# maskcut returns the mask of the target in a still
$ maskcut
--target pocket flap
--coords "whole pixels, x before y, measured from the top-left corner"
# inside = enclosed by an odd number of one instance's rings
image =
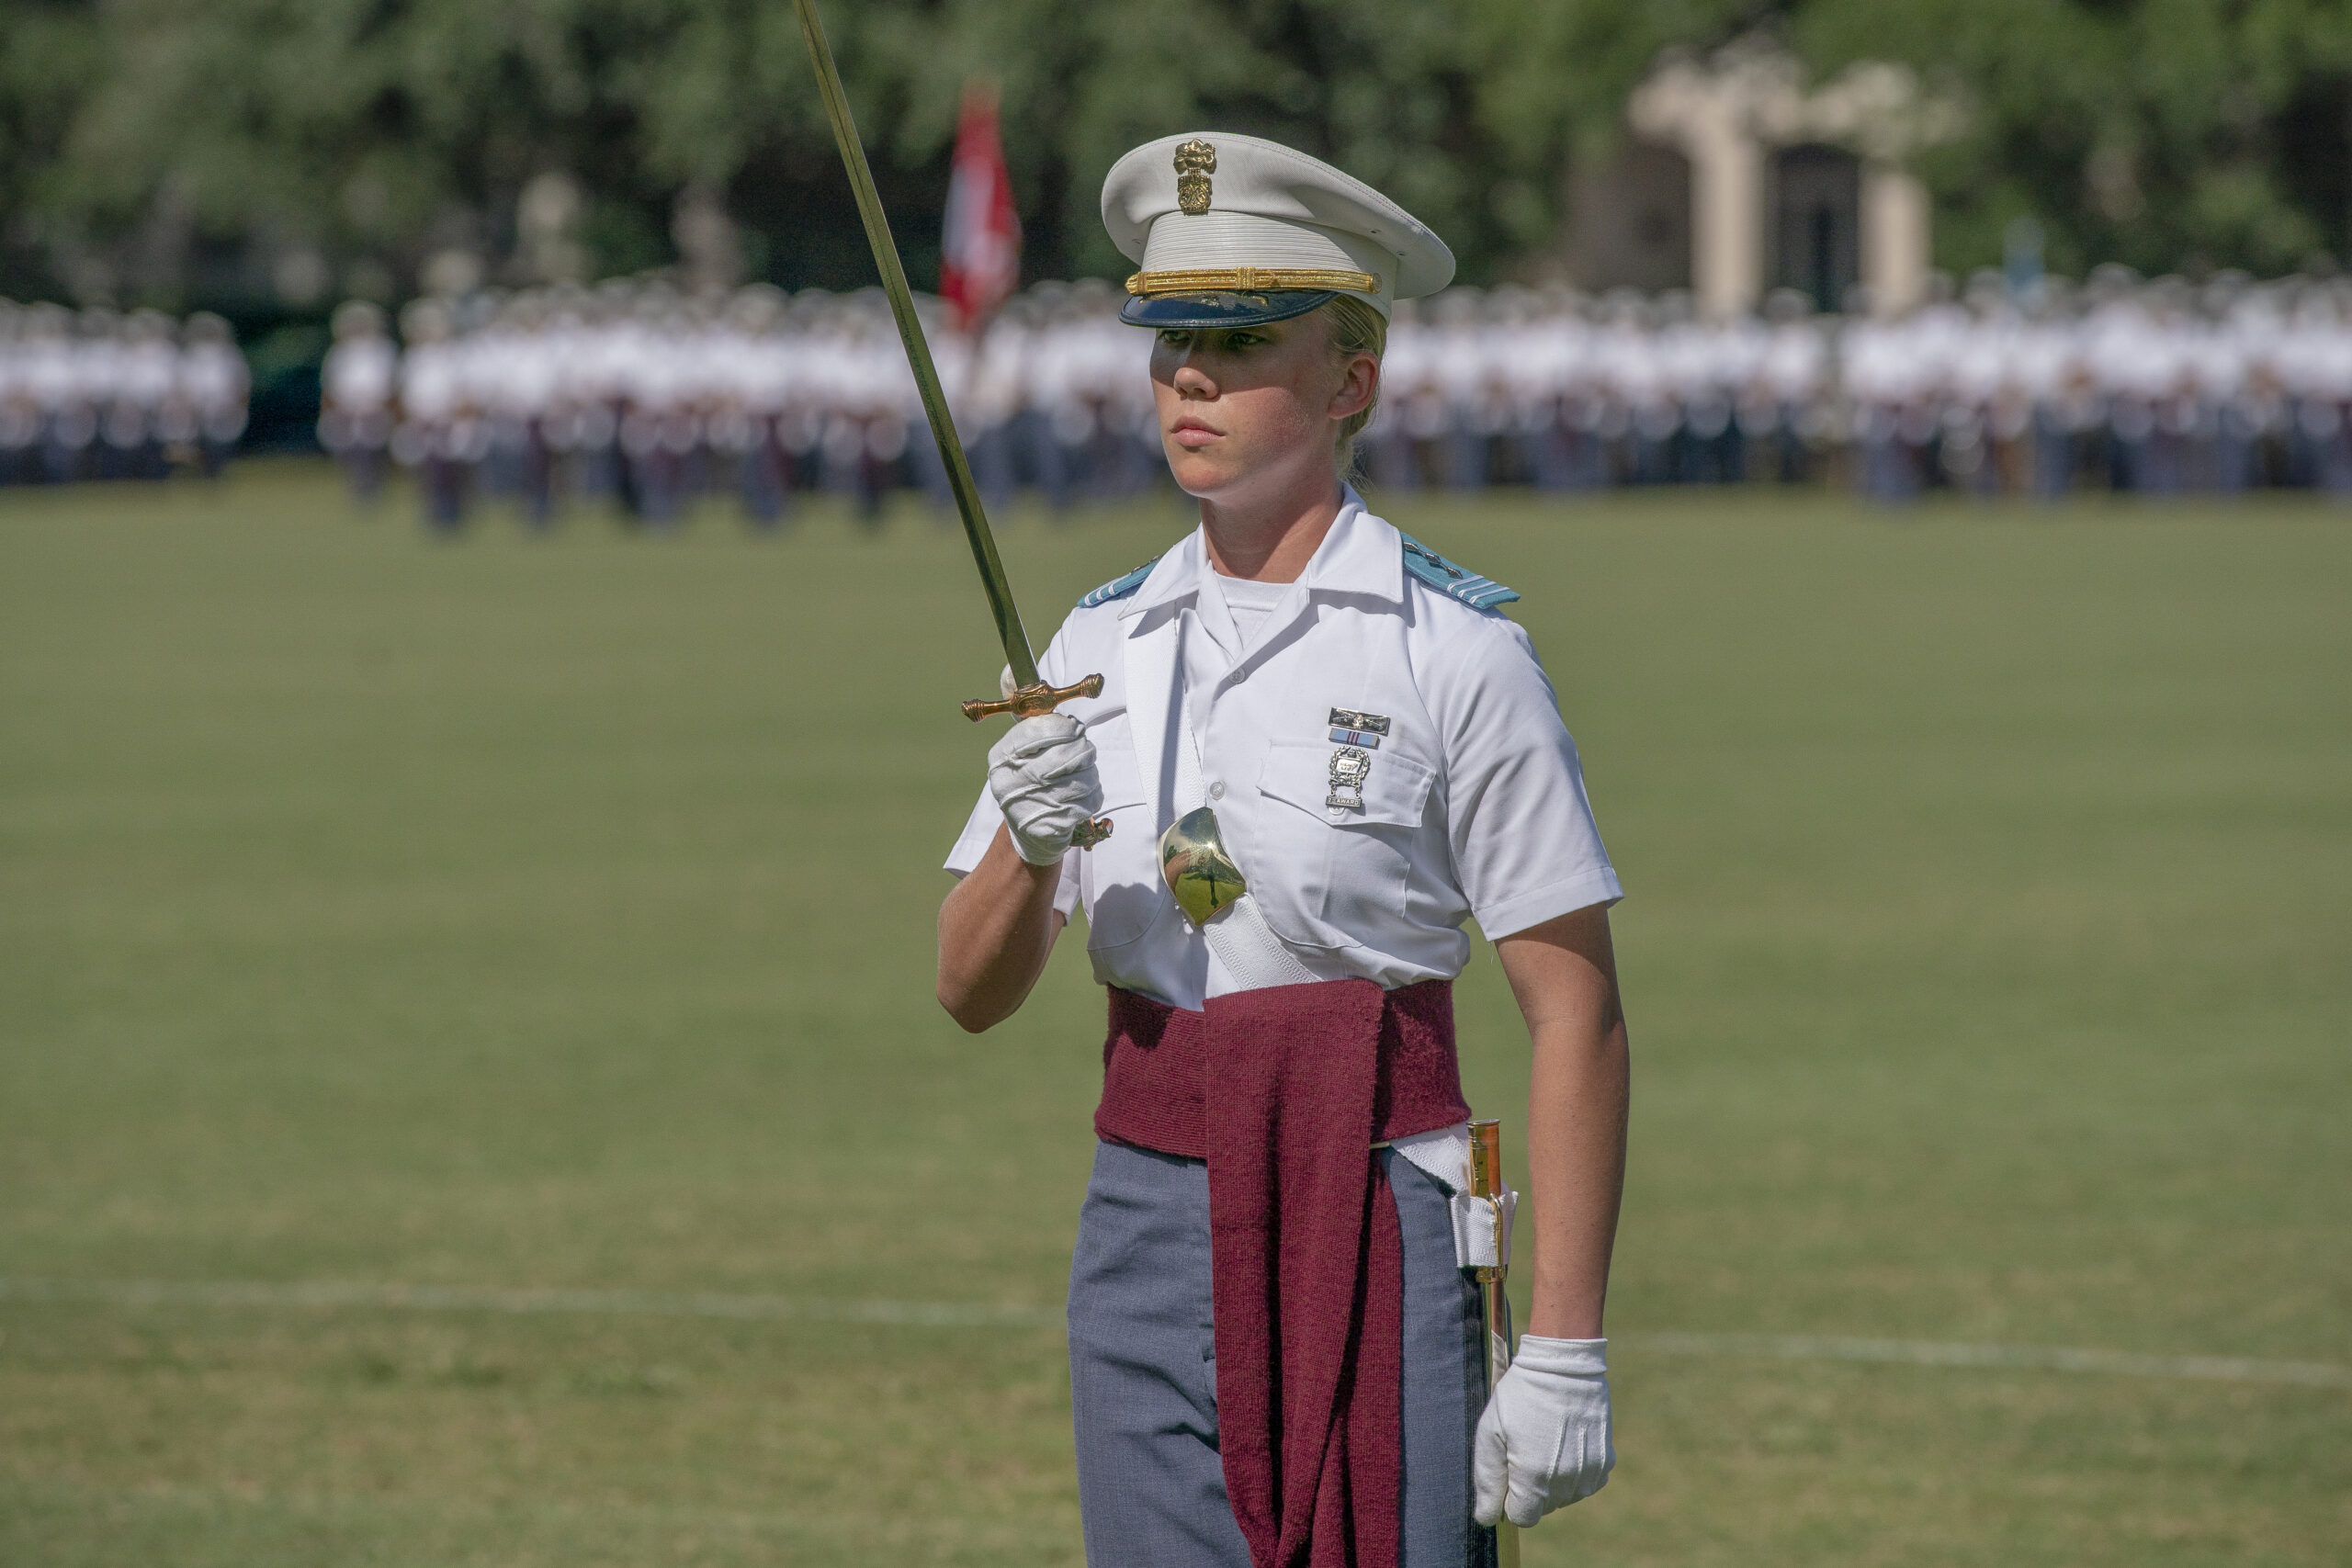
[[[1329,807],[1331,760],[1341,748],[1329,741],[1272,740],[1259,780],[1260,793],[1284,802],[1336,827],[1368,823],[1419,827],[1434,775],[1428,767],[1409,756],[1387,750],[1371,752],[1370,769],[1361,788],[1363,808]]]

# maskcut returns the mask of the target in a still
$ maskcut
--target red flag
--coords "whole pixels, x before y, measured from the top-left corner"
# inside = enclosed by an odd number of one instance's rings
[[[1021,232],[999,133],[996,94],[993,87],[977,79],[967,84],[962,98],[944,231],[940,294],[956,310],[960,324],[968,329],[987,320],[1015,290],[1019,284]]]

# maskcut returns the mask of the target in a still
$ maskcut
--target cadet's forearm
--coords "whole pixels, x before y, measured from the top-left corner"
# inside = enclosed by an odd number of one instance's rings
[[[1600,1338],[1608,1277],[1623,1185],[1629,1078],[1625,1028],[1621,1018],[1605,1030],[1566,1027],[1535,1031],[1528,1127],[1533,1227],[1532,1300],[1528,1332],[1560,1338]]]
[[[1529,1025],[1532,1047],[1528,1126],[1530,1199],[1532,1210],[1532,1305],[1527,1331],[1552,1338],[1601,1337],[1607,1282],[1623,1186],[1630,1079],[1627,1031],[1621,1009],[1605,909],[1582,910],[1502,941],[1498,949]]]
[[[940,911],[936,996],[943,1006],[967,1032],[980,1032],[1009,1017],[1021,1006],[1043,971],[1065,919],[1052,903],[1061,875],[1059,865],[1035,867],[1022,860],[1001,826],[978,865],[950,892]]]

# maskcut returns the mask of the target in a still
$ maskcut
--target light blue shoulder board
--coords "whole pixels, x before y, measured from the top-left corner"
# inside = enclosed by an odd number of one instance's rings
[[[1402,536],[1404,565],[1408,572],[1428,585],[1477,610],[1489,611],[1521,597],[1516,591],[1457,565],[1408,536]]]
[[[1079,603],[1078,608],[1088,609],[1128,596],[1138,591],[1160,558],[1155,558],[1086,593]]]

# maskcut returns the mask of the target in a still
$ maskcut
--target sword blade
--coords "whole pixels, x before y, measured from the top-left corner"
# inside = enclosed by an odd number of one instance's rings
[[[814,0],[794,0],[797,12],[817,75],[821,97],[852,185],[863,224],[917,386],[1016,686],[1023,689],[1039,683],[1035,661],[923,333],[898,254]]]

